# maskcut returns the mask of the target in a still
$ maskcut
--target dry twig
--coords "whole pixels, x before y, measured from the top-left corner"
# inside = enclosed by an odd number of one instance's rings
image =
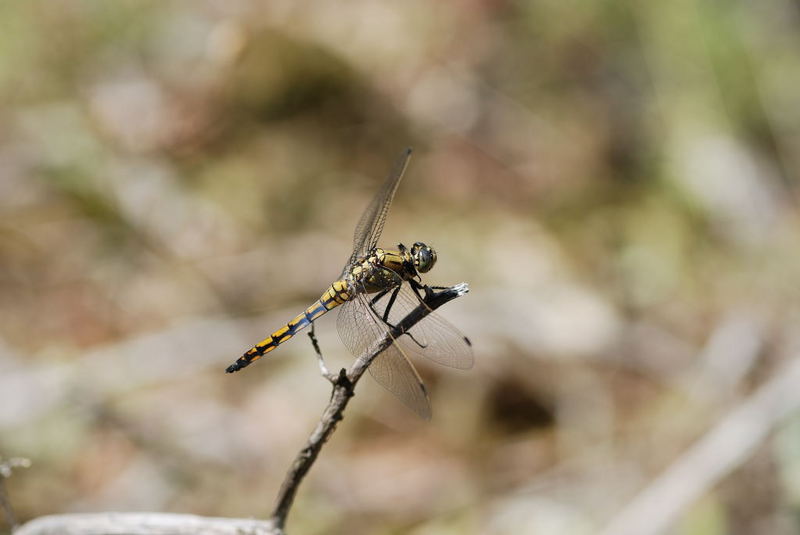
[[[468,292],[468,286],[463,283],[437,292],[431,291],[425,296],[424,301],[362,355],[357,358],[349,370],[341,369],[338,375],[329,373],[320,363],[323,374],[333,385],[333,392],[320,420],[303,449],[298,453],[287,474],[281,487],[272,516],[268,521],[201,517],[192,515],[145,513],[108,513],[47,516],[32,520],[16,531],[14,535],[48,535],[52,534],[83,535],[108,535],[125,533],[126,535],[179,534],[210,535],[283,535],[285,522],[300,484],[340,420],[358,382],[374,359],[400,335],[411,328],[431,312],[448,302]]]

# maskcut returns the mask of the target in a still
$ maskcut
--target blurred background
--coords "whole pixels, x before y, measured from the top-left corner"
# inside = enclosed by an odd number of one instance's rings
[[[424,423],[370,379],[361,382],[343,420],[300,490],[288,527],[294,533],[410,534],[781,534],[800,533],[800,430],[799,407],[800,231],[798,200],[800,161],[800,6],[794,1],[562,2],[557,0],[428,2],[80,1],[0,3],[0,456],[30,458],[31,467],[14,471],[4,484],[19,521],[51,513],[87,511],[157,511],[265,518],[286,470],[317,421],[331,392],[303,335],[240,374],[222,371],[245,350],[308,306],[342,270],[359,216],[400,151],[410,144],[416,151],[390,213],[382,244],[425,242],[437,247],[439,262],[426,281],[431,284],[469,283],[472,291],[439,311],[473,340],[477,366],[465,373],[416,362],[431,392],[434,419]],[[330,314],[317,322],[317,334],[332,368],[351,363]]]

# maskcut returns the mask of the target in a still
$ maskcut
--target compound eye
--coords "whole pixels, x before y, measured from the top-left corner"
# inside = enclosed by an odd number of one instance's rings
[[[423,268],[428,267],[427,266],[430,261],[430,255],[428,251],[423,249],[424,250],[420,250],[419,255],[419,260],[420,268]]]
[[[435,257],[431,249],[427,247],[421,247],[417,252],[417,267],[420,272],[427,272],[432,268],[435,261]]]

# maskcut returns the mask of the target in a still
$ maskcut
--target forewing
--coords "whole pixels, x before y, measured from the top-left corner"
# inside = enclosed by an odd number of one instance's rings
[[[430,311],[423,319],[410,328],[408,332],[398,337],[396,343],[407,354],[419,355],[439,364],[458,369],[470,369],[474,363],[473,351],[469,340],[456,328],[434,311]],[[402,284],[388,315],[388,322],[395,326],[412,311],[422,303],[407,282]],[[383,315],[391,297],[390,293],[378,301],[374,306],[377,313]]]
[[[354,234],[353,252],[348,262],[348,266],[358,257],[364,255],[372,248],[376,246],[383,229],[388,211],[398,186],[407,166],[412,150],[411,148],[406,148],[396,161],[391,171],[357,224]]]
[[[418,373],[397,344],[393,343],[373,360],[369,367],[369,371],[376,381],[424,419],[429,419],[431,415],[430,403],[423,383]],[[389,334],[389,328],[370,308],[368,295],[360,293],[340,307],[337,323],[337,327],[342,341],[355,357],[360,356],[374,344]]]

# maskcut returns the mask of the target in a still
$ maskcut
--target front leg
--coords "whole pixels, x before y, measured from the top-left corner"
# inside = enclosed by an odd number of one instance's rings
[[[409,279],[409,283],[418,299],[420,303],[424,304],[424,297],[420,294],[420,290],[424,291],[426,297],[431,294],[431,287],[424,285],[417,281],[413,279]]]
[[[411,279],[412,280],[408,280],[415,289],[420,289],[425,290],[426,296],[430,295],[430,290],[447,290],[451,288],[449,287],[437,286],[433,286],[425,285],[415,280]]]

